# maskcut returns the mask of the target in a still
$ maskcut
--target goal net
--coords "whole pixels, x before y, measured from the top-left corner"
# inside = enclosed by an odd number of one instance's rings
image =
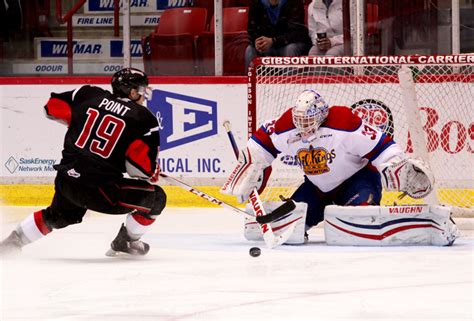
[[[249,135],[265,121],[276,118],[295,103],[297,97],[304,89],[314,89],[319,92],[329,105],[347,105],[365,121],[380,128],[392,137],[409,155],[421,157],[429,163],[435,176],[435,193],[431,193],[430,199],[416,200],[407,196],[400,199],[401,193],[383,192],[383,205],[425,203],[436,203],[452,206],[456,214],[473,216],[474,190],[474,55],[453,55],[449,56],[347,57],[265,57],[256,59],[248,74]],[[291,155],[281,155],[273,164],[272,176],[262,196],[264,200],[278,200],[280,195],[289,197],[303,181],[303,173]]]

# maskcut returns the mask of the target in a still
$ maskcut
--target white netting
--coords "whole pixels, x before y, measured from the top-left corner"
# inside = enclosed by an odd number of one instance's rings
[[[253,127],[258,126],[265,120],[276,118],[285,110],[293,105],[299,93],[305,89],[315,89],[330,105],[341,105],[350,106],[367,121],[382,128],[396,140],[409,154],[414,152],[427,157],[436,178],[436,196],[439,203],[459,207],[462,213],[472,214],[474,206],[474,105],[474,55],[435,57],[437,63],[423,63],[434,59],[427,56],[402,57],[396,62],[397,57],[391,57],[389,64],[378,63],[381,57],[353,57],[345,64],[341,62],[341,57],[308,59],[308,57],[292,58],[293,65],[274,58],[263,58],[256,62],[249,87],[249,120],[254,120]],[[289,196],[302,181],[302,173],[298,167],[291,165],[291,155],[286,155],[273,164],[273,173],[267,189],[261,197],[266,200],[276,200],[278,195]],[[398,200],[399,193],[384,193],[383,204],[404,204],[418,202],[408,197]],[[414,82],[413,86],[408,85],[408,89],[400,85],[399,72],[401,68],[410,72]],[[417,105],[411,111],[404,107],[410,104],[410,87],[414,90]],[[418,110],[422,124],[413,128],[417,122],[412,122]],[[426,147],[418,146],[420,139],[426,142]],[[361,60],[365,64],[357,64]]]

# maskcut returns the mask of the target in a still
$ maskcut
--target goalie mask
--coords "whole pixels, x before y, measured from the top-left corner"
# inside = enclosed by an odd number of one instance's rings
[[[152,89],[148,85],[149,83],[147,75],[143,72],[137,69],[133,68],[124,68],[113,75],[111,83],[112,88],[115,95],[119,97],[125,98],[129,98],[130,93],[132,89],[136,89],[139,95],[146,97],[144,99],[150,100],[152,96]]]
[[[299,96],[293,109],[292,114],[293,122],[302,135],[312,135],[326,119],[328,115],[329,107],[322,97],[314,90],[304,90]]]

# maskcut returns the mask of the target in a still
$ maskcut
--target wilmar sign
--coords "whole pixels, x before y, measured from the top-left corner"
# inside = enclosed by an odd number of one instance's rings
[[[131,12],[144,13],[156,13],[156,11],[174,7],[181,7],[186,6],[187,0],[130,0],[130,4]],[[114,0],[88,0],[84,12],[87,13],[98,13],[113,12],[114,8]],[[123,0],[118,1],[121,9],[123,6]]]
[[[123,57],[123,41],[118,39],[117,40],[103,39],[77,39],[73,41],[73,54],[75,60],[84,60],[105,59]],[[35,47],[37,59],[50,59],[67,58],[67,39],[49,38],[37,38]],[[142,57],[142,52],[141,41],[137,39],[131,39],[131,53],[132,57]]]
[[[88,0],[84,10],[85,13],[98,13],[109,12],[114,10],[114,0]],[[130,7],[132,12],[147,12],[156,11],[157,9],[156,5],[156,1],[150,0],[130,0]],[[118,1],[121,9],[123,6],[123,0]],[[152,4],[155,3],[155,6]]]

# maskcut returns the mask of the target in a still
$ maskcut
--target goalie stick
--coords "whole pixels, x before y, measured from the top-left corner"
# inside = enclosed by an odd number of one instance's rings
[[[286,199],[281,196],[280,197],[284,203],[279,207],[270,213],[263,216],[257,216],[256,221],[261,224],[271,222],[277,220],[292,211],[296,208],[294,201],[290,199]],[[239,151],[233,134],[231,130],[231,126],[230,121],[226,120],[223,124],[226,130],[227,134],[235,155],[238,160],[239,155]]]
[[[295,209],[296,206],[292,200],[286,200],[284,204],[268,215],[266,214],[260,197],[256,188],[253,189],[249,196],[250,203],[254,212],[257,221],[262,231],[264,241],[270,249],[283,244],[290,237],[294,230],[295,226],[294,224],[289,226],[285,232],[276,237],[270,225],[260,219],[264,217],[271,219],[268,222],[275,220],[282,217]],[[236,158],[238,160],[239,151],[231,129],[230,121],[226,120],[223,124],[225,128]]]
[[[162,173],[158,174],[164,178],[174,182],[178,186],[196,195],[205,199],[210,202],[233,211],[244,216],[250,217],[257,220],[257,222],[263,224],[271,222],[281,217],[290,211],[291,206],[286,206],[285,207],[286,203],[267,215],[256,217],[242,210],[214,197],[187,184],[180,180]]]

